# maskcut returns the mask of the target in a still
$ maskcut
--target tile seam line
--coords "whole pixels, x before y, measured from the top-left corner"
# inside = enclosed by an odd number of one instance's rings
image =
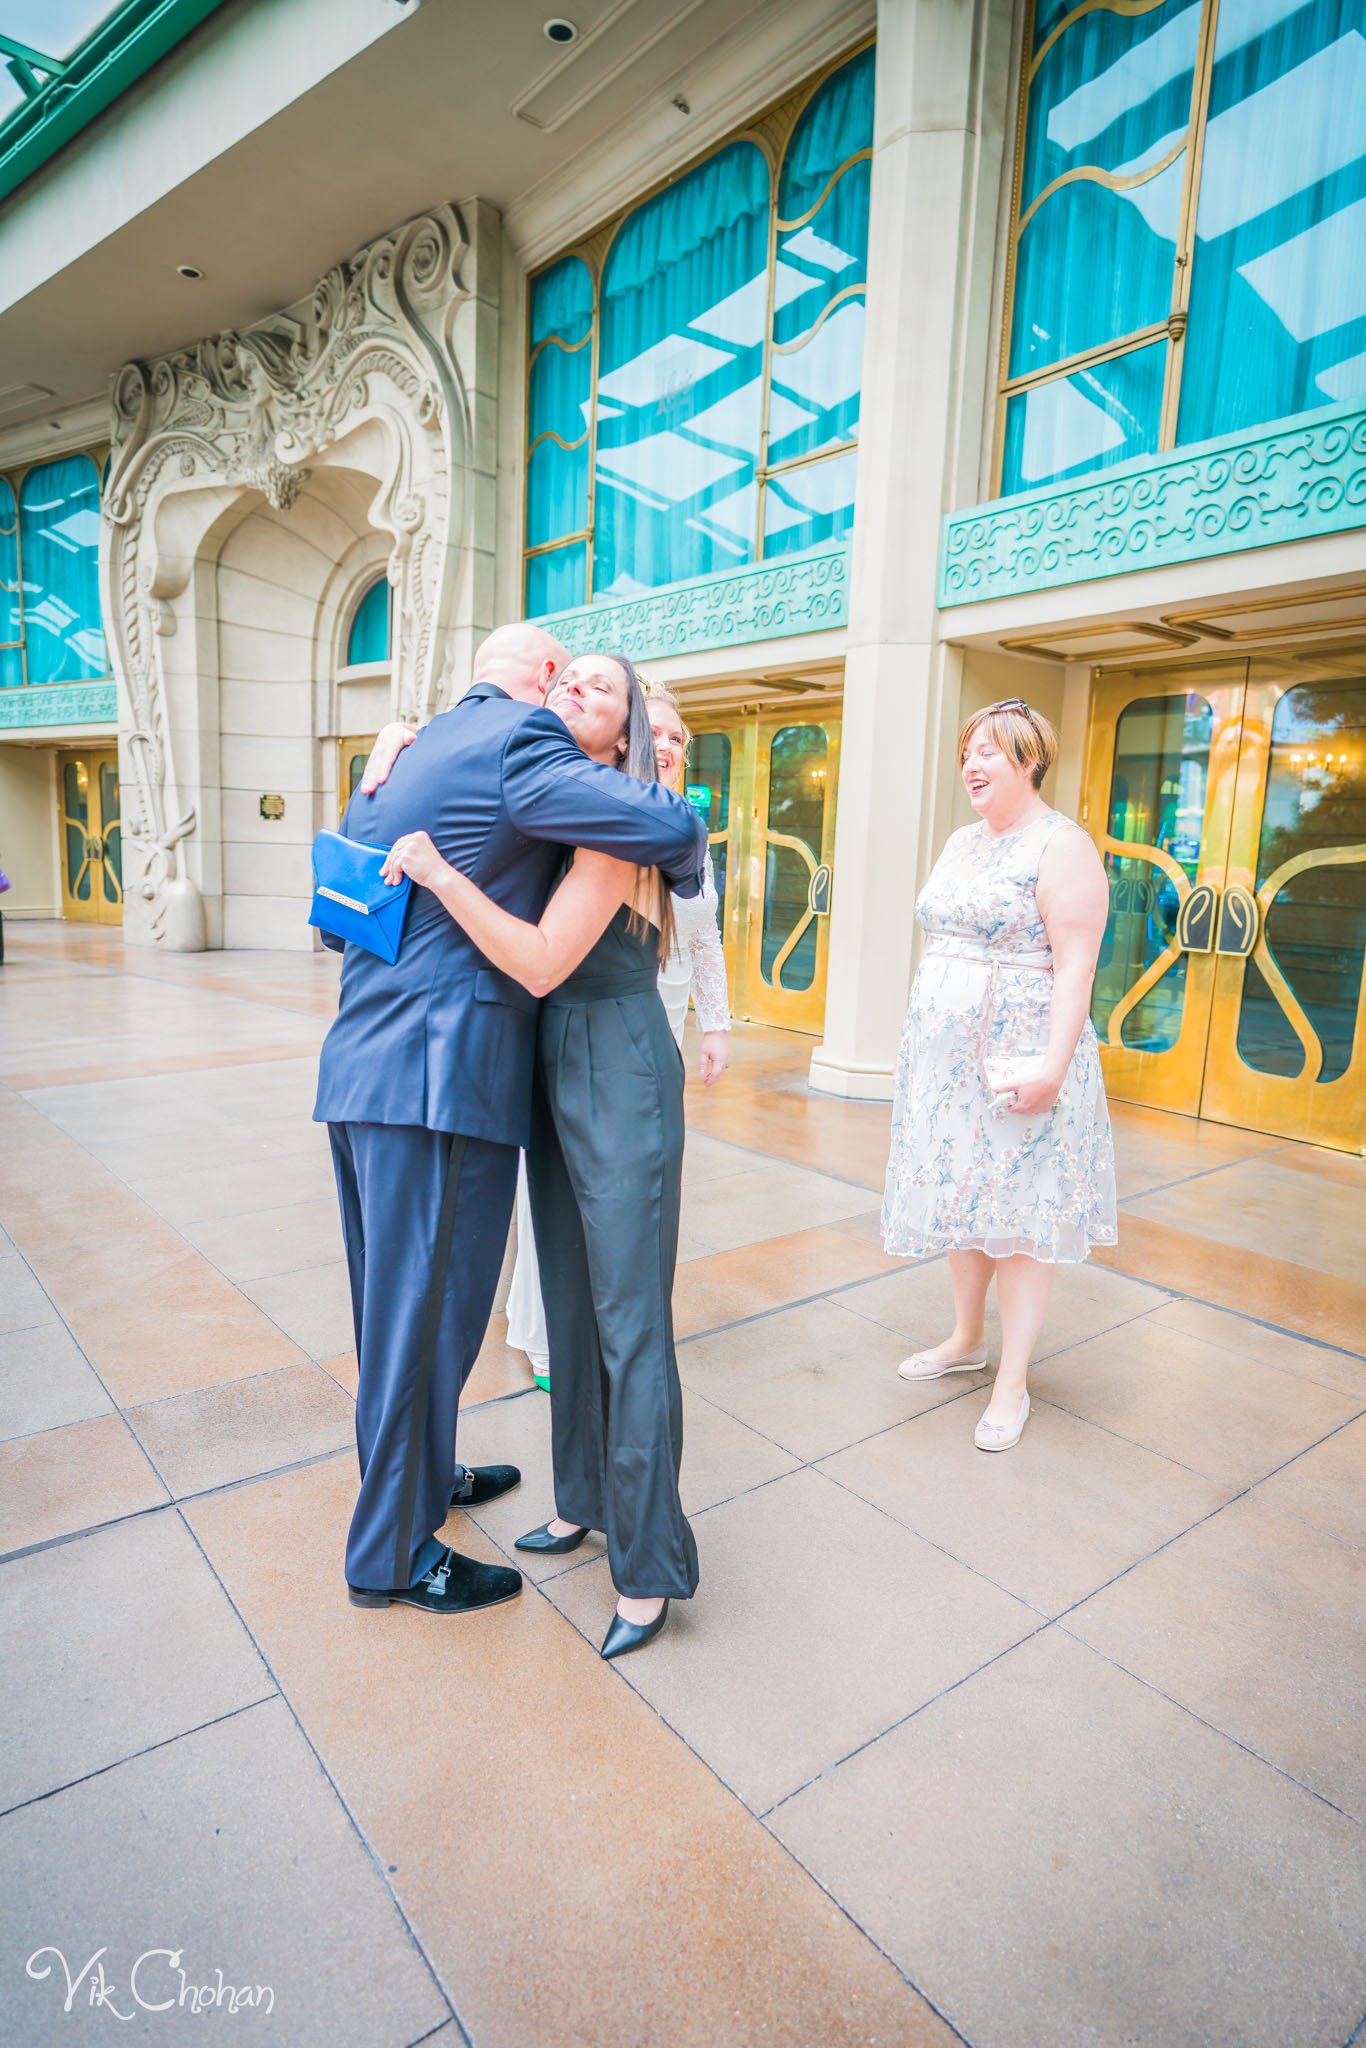
[[[187,1737],[221,1725],[272,1701],[280,1696],[278,1689],[175,1732],[96,1768],[0,1810],[0,1821],[92,1782],[141,1759],[165,1749]]]
[[[117,1414],[129,1436],[155,1479],[165,1490],[170,1499],[170,1489],[128,1419],[121,1404],[117,1402],[106,1381],[58,1307],[46,1284],[24,1252],[16,1245],[16,1253],[49,1303],[53,1313],[111,1404],[110,1412]],[[22,1437],[6,1441],[27,1441],[36,1436],[53,1433],[49,1431],[25,1432]],[[129,1518],[125,1516],[110,1517],[111,1522]],[[58,1428],[80,1426],[77,1424],[55,1425]],[[99,1416],[83,1418],[87,1421],[99,1420]],[[0,1563],[5,1562],[5,1556],[0,1554]],[[48,1547],[41,1545],[28,1548]],[[156,1507],[167,1503],[156,1503]]]
[[[1351,1813],[1291,1771],[1154,1682],[1066,1626],[1059,1623],[1061,1633],[1080,1646],[1179,1710],[1183,1714],[1285,1779],[1359,1829],[1366,1831],[1366,1817]]]
[[[1201,1516],[1156,1546],[1142,1557],[1134,1560],[1127,1566],[1097,1587],[1062,1609],[1056,1614],[1043,1620],[1040,1626],[1018,1641],[1007,1646],[973,1670],[944,1688],[931,1699],[925,1701],[891,1724],[879,1733],[858,1746],[843,1757],[834,1761],[820,1772],[770,1807],[759,1817],[766,1822],[771,1814],[791,1799],[832,1774],[865,1750],[905,1725],[939,1700],[958,1689],[1005,1656],[1011,1655],[1025,1644],[1034,1640],[1049,1629],[1060,1627],[1068,1617],[1090,1601],[1097,1598],[1112,1586],[1173,1545],[1183,1540],[1195,1530],[1233,1505],[1235,1501],[1241,1499],[1252,1492],[1257,1484],[1263,1483],[1259,1480],[1253,1482],[1226,1501],[1220,1503],[1206,1514]],[[1295,1458],[1304,1455],[1303,1451],[1297,1453],[1274,1470],[1284,1469],[1284,1465],[1295,1462]],[[1340,1429],[1347,1427],[1349,1423],[1344,1423],[1327,1435],[1336,1435]],[[1064,1628],[1063,1632],[1070,1636],[1073,1632]],[[1262,1478],[1269,1478],[1273,1474],[1267,1473]],[[888,1516],[893,1522],[899,1518]],[[1305,1449],[1317,1448],[1316,1444]],[[1321,1441],[1328,1441],[1326,1436]],[[1007,1588],[999,1589],[1008,1592]],[[960,1558],[957,1562],[964,1562]]]
[[[1228,1160],[1203,1168],[1197,1168],[1188,1174],[1141,1189],[1130,1195],[1119,1198],[1118,1205],[1121,1212],[1129,1206],[1218,1173],[1234,1171],[1253,1160],[1264,1160],[1284,1149],[1283,1145],[1273,1143],[1233,1160]]]
[[[1224,1314],[1234,1316],[1239,1320],[1309,1346],[1330,1351],[1366,1366],[1366,1353],[1359,1353],[1330,1340],[1297,1332],[1241,1310],[1220,1309],[1219,1305],[1200,1302]],[[1215,1337],[1201,1337],[1197,1341],[1208,1343],[1214,1348],[1231,1352],[1235,1356],[1242,1356],[1234,1347]],[[1272,1365],[1270,1360],[1257,1360],[1280,1372],[1288,1372],[1288,1368]],[[1199,1301],[1199,1297],[1185,1296],[1174,1293],[1172,1298]],[[1306,1375],[1290,1373],[1290,1377],[1301,1379],[1310,1378]],[[1312,1384],[1328,1387],[1330,1383],[1313,1380]]]
[[[387,1867],[381,1862],[377,1849],[359,1823],[307,1729],[264,1648],[223,1579],[195,1529],[176,1502],[174,1510],[253,1647],[321,1775],[389,1899],[391,1907],[459,2031],[464,2048],[474,2048],[473,2041],[448,1990],[389,1879]]]
[[[106,1520],[61,1533],[0,1555],[0,1567],[23,1558],[79,1541],[88,1536],[153,1514],[179,1508],[188,1503],[211,1499],[267,1480],[280,1478],[347,1456],[354,1448],[347,1443],[332,1450],[181,1495],[172,1494],[168,1486],[166,1499]],[[165,1486],[165,1480],[157,1473],[158,1480]]]
[[[846,1765],[979,1676],[1001,1660],[1012,1655],[1057,1625],[1057,1617],[1039,1619],[1038,1626],[998,1651],[883,1728],[828,1764],[759,1813],[757,1817],[767,1827],[773,1814],[795,1799],[832,1776]]]
[[[741,1810],[745,1818],[763,1828],[780,1852],[808,1878],[864,1940],[885,1959],[905,1985],[946,2024],[965,2048],[973,2048],[972,2041],[896,1961],[843,1902],[809,1871],[788,1845],[767,1826],[765,1815],[756,1811],[630,1677],[629,1672],[617,1671],[614,1677],[629,1688],[646,1708]],[[543,1584],[527,1580],[530,1590],[543,1599],[557,1618],[568,1626],[592,1649],[598,1649],[592,1638],[553,1600]],[[495,1538],[489,1538],[507,1559],[511,1553]]]

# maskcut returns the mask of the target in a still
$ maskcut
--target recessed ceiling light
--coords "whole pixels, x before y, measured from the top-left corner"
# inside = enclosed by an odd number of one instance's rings
[[[194,281],[201,280],[205,274],[198,267],[188,264],[177,265],[177,275],[184,279]]]
[[[543,32],[548,40],[558,45],[566,45],[576,40],[580,31],[576,24],[564,18],[553,18],[544,23]]]

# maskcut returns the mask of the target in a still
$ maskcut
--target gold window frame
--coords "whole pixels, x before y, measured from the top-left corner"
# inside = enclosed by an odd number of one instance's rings
[[[586,543],[585,605],[593,600],[601,283],[612,244],[629,218],[659,193],[738,142],[757,146],[767,163],[770,184],[767,277],[759,457],[755,467],[756,499],[755,564],[764,561],[764,517],[768,480],[845,455],[859,447],[858,437],[771,465],[767,461],[773,355],[798,352],[841,302],[866,297],[867,283],[846,287],[830,299],[807,331],[781,346],[773,340],[776,260],[779,234],[795,230],[819,212],[837,183],[859,162],[872,161],[872,147],[855,152],[833,172],[813,207],[792,221],[778,217],[778,185],[786,150],[806,107],[832,75],[876,43],[875,34],[861,37],[797,87],[633,197],[597,227],[528,273],[523,336],[523,469],[520,517],[523,540],[523,604],[529,560],[580,543]],[[588,446],[587,515],[583,528],[531,546],[526,545],[528,463],[534,448],[550,438],[567,450]],[[586,434],[570,444],[549,429],[529,440],[531,371],[538,356],[552,343],[571,354],[590,346],[589,419]],[[531,347],[531,287],[539,277],[570,256],[581,259],[589,271],[594,307],[588,335],[571,347],[550,336]]]
[[[1032,56],[1038,0],[1027,0],[1021,53],[1010,198],[1010,223],[1005,272],[991,479],[992,497],[1000,497],[1004,467],[1008,400],[1031,389],[1165,340],[1168,347],[1159,420],[1158,453],[1175,448],[1190,296],[1196,216],[1220,0],[1203,0],[1194,64],[1190,113],[1183,141],[1143,172],[1124,178],[1092,166],[1077,166],[1046,185],[1022,213],[1021,198],[1030,88],[1048,54],[1063,34],[1083,16],[1102,11],[1138,19],[1168,4],[1170,0],[1081,0],[1057,21]],[[1009,375],[1019,237],[1044,201],[1065,184],[1090,180],[1114,190],[1135,189],[1169,168],[1184,148],[1186,159],[1169,312],[1163,320],[1013,378]]]

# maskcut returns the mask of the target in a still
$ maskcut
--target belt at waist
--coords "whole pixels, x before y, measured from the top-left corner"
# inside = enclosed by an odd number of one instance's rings
[[[578,978],[573,977],[546,995],[543,1000],[548,1007],[568,1006],[621,997],[657,992],[658,972],[653,966],[638,970]]]
[[[1038,971],[1052,971],[1053,957],[1050,951],[1025,951],[1009,952],[994,950],[973,942],[948,936],[936,936],[926,942],[925,957],[953,958],[995,969],[1030,969]]]

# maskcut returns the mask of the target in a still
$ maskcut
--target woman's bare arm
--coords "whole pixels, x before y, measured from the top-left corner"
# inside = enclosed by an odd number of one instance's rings
[[[1016,1089],[1014,1107],[1021,1113],[1036,1113],[1051,1106],[1059,1093],[1088,1015],[1097,958],[1109,911],[1109,889],[1103,865],[1090,837],[1070,822],[1052,833],[1041,858],[1036,895],[1053,955],[1053,982],[1049,1034],[1042,1075]]]
[[[536,925],[497,906],[474,882],[443,859],[426,833],[405,834],[392,848],[382,870],[385,880],[395,884],[404,873],[432,892],[487,958],[539,998],[560,984],[584,958],[636,885],[634,865],[582,849]]]

